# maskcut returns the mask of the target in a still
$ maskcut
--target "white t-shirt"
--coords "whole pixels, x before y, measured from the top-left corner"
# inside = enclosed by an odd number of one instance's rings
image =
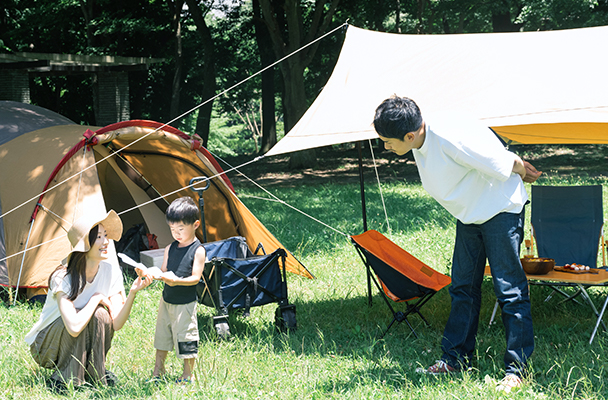
[[[489,128],[477,122],[467,121],[457,117],[451,117],[435,120],[426,120],[426,133],[424,142],[420,149],[412,149],[424,189],[456,218],[466,224],[482,224],[501,212],[520,213],[528,198],[522,179],[518,174],[512,173],[515,155],[507,150]]]
[[[84,289],[73,302],[76,309],[80,309],[86,306],[92,296],[98,293],[102,294],[109,298],[110,297],[121,292],[125,293],[122,273],[120,268],[109,263],[102,261],[93,282],[86,282]],[[52,323],[61,316],[58,304],[58,293],[62,292],[69,294],[71,286],[71,281],[70,277],[66,275],[65,271],[60,271],[54,275],[51,281],[48,294],[42,312],[38,321],[25,337],[25,341],[30,345],[34,342],[36,337],[40,331]]]

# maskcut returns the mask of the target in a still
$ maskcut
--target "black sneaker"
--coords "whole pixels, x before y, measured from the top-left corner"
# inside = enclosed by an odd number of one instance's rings
[[[108,387],[113,387],[117,386],[118,382],[118,378],[117,377],[114,373],[109,370],[106,369],[106,373],[104,376]]]
[[[52,378],[49,378],[46,383],[49,390],[57,394],[62,395],[64,395],[68,392],[67,387],[64,381]]]

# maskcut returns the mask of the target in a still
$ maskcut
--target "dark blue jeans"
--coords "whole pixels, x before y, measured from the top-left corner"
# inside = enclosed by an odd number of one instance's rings
[[[524,210],[519,214],[502,212],[483,224],[463,224],[458,220],[452,270],[452,283],[449,290],[451,297],[451,309],[442,340],[443,360],[456,369],[468,366],[473,358],[481,304],[481,287],[487,257],[491,270],[495,293],[502,310],[502,318],[506,333],[506,352],[504,358],[506,372],[521,375],[534,348],[534,339],[528,285],[520,260],[520,246],[523,239]]]

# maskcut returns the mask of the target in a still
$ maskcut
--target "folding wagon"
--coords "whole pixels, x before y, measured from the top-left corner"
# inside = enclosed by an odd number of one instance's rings
[[[282,249],[278,249],[271,254],[255,255],[249,250],[243,237],[233,237],[225,240],[207,243],[203,244],[207,252],[208,261],[205,266],[202,278],[197,287],[200,303],[215,308],[216,314],[213,318],[213,324],[219,337],[226,338],[230,337],[229,314],[238,310],[247,316],[251,307],[260,306],[271,303],[279,303],[275,315],[275,324],[280,331],[295,330],[297,326],[295,305],[289,304],[288,297],[285,266],[286,251]]]
[[[199,302],[207,306],[215,308],[216,314],[213,318],[213,325],[219,337],[224,339],[230,337],[229,314],[238,310],[248,317],[250,308],[271,303],[278,303],[278,307],[275,313],[275,323],[277,328],[283,332],[297,329],[295,305],[289,304],[287,286],[285,262],[287,255],[286,250],[279,248],[268,255],[260,242],[254,253],[250,251],[245,238],[240,236],[236,236],[223,240],[206,243],[206,234],[203,245],[207,253],[207,260],[202,277],[197,286]],[[204,203],[202,193],[208,185],[201,189],[193,188],[199,195],[199,203],[204,233]],[[193,178],[191,184],[197,182],[200,178]]]

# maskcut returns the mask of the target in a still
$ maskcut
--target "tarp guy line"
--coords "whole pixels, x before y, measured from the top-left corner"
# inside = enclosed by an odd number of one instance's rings
[[[383,195],[382,187],[381,186],[378,171],[377,165],[375,159],[373,148],[372,144],[371,139],[367,139],[369,144],[373,162],[374,168],[376,175],[377,180],[380,194],[384,212],[387,224],[387,228],[389,233],[391,232],[387,211]]]
[[[237,172],[260,189],[270,195],[273,199],[264,198],[255,196],[244,195],[244,197],[256,198],[262,200],[272,201],[280,203],[292,209],[313,220],[325,226],[346,237],[350,237],[351,235],[346,234],[331,226],[300,210],[280,199],[275,195],[273,194],[243,173],[238,169],[244,165],[233,167],[227,162],[220,157],[212,153],[214,157],[223,162],[230,167],[229,171],[235,170]]]
[[[129,144],[117,151],[101,159],[83,170],[78,174],[72,176],[44,191],[37,196],[30,199],[17,206],[1,215],[0,214],[0,219],[16,210],[35,199],[36,199],[57,187],[63,184],[86,171],[125,149],[138,142],[150,135],[157,132],[163,128],[193,112],[209,102],[221,96],[265,71],[268,69],[273,67],[286,59],[326,37],[332,34],[343,27],[348,25],[346,22],[331,31],[321,36],[271,64],[220,93],[210,98],[186,112],[173,119]]]

